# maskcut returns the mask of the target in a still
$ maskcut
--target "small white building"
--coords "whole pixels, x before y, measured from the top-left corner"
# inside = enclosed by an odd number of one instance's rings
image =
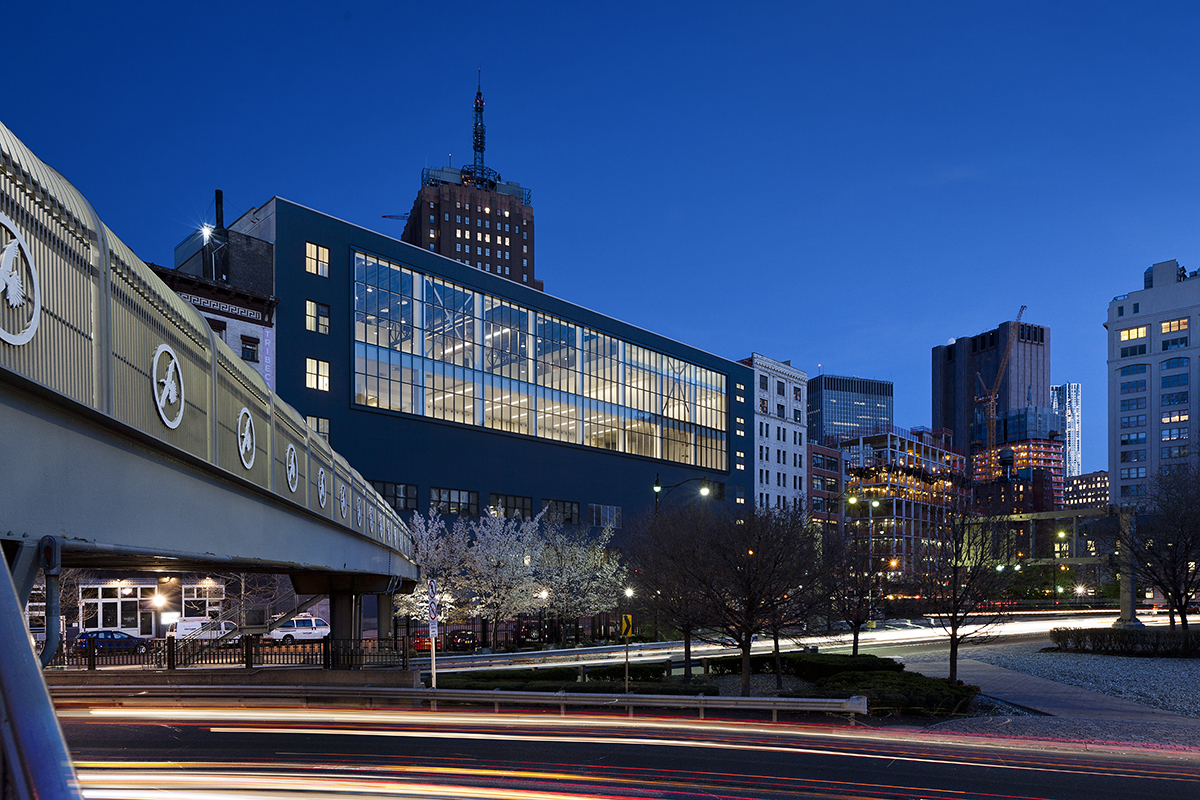
[[[752,495],[759,507],[782,508],[787,507],[804,508],[808,473],[805,461],[807,426],[807,373],[790,365],[790,361],[778,361],[755,353],[739,362],[754,369],[754,428],[755,432],[752,474]]]

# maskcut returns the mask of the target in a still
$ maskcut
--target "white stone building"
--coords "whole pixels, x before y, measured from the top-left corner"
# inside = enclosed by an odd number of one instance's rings
[[[755,353],[740,362],[754,369],[754,449],[751,468],[752,496],[757,506],[776,508],[791,507],[804,508],[808,473],[805,461],[807,426],[807,374],[787,361],[781,362]]]

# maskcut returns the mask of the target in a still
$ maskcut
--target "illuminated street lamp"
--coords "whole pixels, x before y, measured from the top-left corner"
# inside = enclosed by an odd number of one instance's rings
[[[659,476],[656,472],[656,477],[653,489],[655,497],[655,514],[658,515],[660,504],[660,498],[664,497],[676,488],[692,482],[699,481],[700,485],[699,494],[703,497],[708,497],[712,491],[709,480],[704,477],[698,477],[690,478],[673,485],[667,486],[662,486],[660,482]]]

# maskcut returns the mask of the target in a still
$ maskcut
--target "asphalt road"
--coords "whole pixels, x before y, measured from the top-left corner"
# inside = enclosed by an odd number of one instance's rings
[[[375,797],[694,798],[1089,798],[1188,798],[1200,795],[1200,754],[1165,754],[1149,751],[1095,752],[1070,744],[960,736],[913,729],[880,729],[699,721],[691,719],[501,715],[449,712],[332,709],[236,708],[138,708],[62,709],[61,721],[88,798],[143,797],[216,800],[226,797]]]

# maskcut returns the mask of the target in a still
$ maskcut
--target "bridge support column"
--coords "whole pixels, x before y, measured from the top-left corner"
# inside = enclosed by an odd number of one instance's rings
[[[377,639],[382,640],[391,640],[394,635],[395,628],[394,605],[394,593],[378,593],[376,597],[377,613]]]
[[[336,592],[330,592],[330,612],[331,638],[338,640],[361,640],[361,596],[350,592]]]

